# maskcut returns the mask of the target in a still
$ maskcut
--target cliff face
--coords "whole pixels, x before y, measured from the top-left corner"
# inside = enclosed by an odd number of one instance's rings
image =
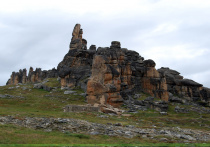
[[[27,69],[21,70],[17,73],[13,72],[9,81],[8,84],[13,84],[31,82],[38,82],[47,77],[55,77],[59,76],[61,79],[61,87],[80,87],[86,91],[88,103],[93,104],[97,103],[102,104],[110,104],[114,106],[120,106],[124,101],[133,97],[133,95],[142,92],[147,93],[162,100],[166,101],[170,100],[171,96],[178,96],[182,98],[203,103],[210,106],[210,89],[204,87],[200,84],[191,80],[183,78],[178,71],[167,68],[161,68],[156,70],[154,61],[150,59],[146,60],[136,52],[125,48],[121,48],[121,44],[117,41],[113,41],[110,47],[103,48],[99,47],[96,51],[96,45],[91,45],[89,49],[87,49],[87,41],[82,37],[83,31],[80,24],[76,24],[73,31],[68,53],[65,55],[63,60],[58,64],[57,69],[46,71],[41,71],[41,69],[36,69],[35,71],[31,68],[27,77],[26,70]]]
[[[108,103],[112,105],[117,106],[123,103],[123,100],[127,99],[135,93],[146,92],[163,100],[168,100],[168,94],[166,86],[165,79],[161,77],[157,70],[155,69],[155,65],[154,61],[150,60],[144,60],[144,58],[140,56],[137,52],[125,49],[120,47],[120,42],[113,41],[110,48],[98,48],[97,52],[94,57],[93,61],[92,70],[92,74],[87,84],[87,92],[88,96],[87,97],[88,103],[94,104],[95,103],[100,103],[104,104]],[[156,80],[155,82],[152,80]]]

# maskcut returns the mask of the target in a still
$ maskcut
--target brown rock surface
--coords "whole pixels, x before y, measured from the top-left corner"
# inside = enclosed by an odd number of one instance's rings
[[[87,42],[86,40],[82,38],[83,30],[82,31],[81,26],[80,24],[76,24],[74,28],[72,33],[72,37],[69,47],[70,50],[77,49],[85,49],[85,50],[87,49],[86,44],[87,46]]]
[[[53,78],[58,77],[58,74],[56,69],[48,70],[49,71],[45,70],[42,71],[41,68],[36,68],[36,69],[34,72],[32,67],[30,67],[29,73],[27,77],[27,70],[25,70],[27,69],[19,70],[19,72],[12,72],[12,76],[11,74],[9,81],[8,79],[7,85],[15,85],[19,83],[25,84],[26,83],[33,83],[40,82],[46,78]]]
[[[87,99],[89,103],[101,103],[102,100],[106,104],[110,104],[116,107],[120,106],[123,102],[124,99],[128,99],[131,94],[131,96],[135,93],[144,91],[163,100],[168,100],[168,95],[166,82],[165,78],[160,76],[159,72],[155,68],[155,62],[151,60],[145,60],[145,63],[142,57],[136,52],[125,49],[121,49],[120,42],[115,41],[111,43],[111,48],[98,48],[93,60],[92,70],[92,74],[87,84]]]

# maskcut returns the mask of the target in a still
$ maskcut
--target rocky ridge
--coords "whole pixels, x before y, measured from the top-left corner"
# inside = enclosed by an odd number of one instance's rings
[[[150,59],[146,60],[136,52],[125,48],[121,48],[121,43],[117,41],[111,42],[111,46],[103,48],[99,46],[96,51],[96,45],[91,45],[89,49],[87,49],[87,41],[82,37],[83,31],[80,24],[76,24],[73,31],[68,53],[65,55],[63,60],[58,64],[57,69],[46,71],[42,71],[39,68],[34,71],[31,67],[27,77],[26,70],[21,70],[17,73],[13,72],[7,84],[12,84],[31,82],[33,83],[40,82],[47,77],[61,77],[61,87],[81,87],[86,93],[87,102],[92,105],[96,103],[101,104],[109,104],[116,107],[120,106],[124,103],[134,103],[134,96],[137,94],[142,92],[147,93],[152,96],[166,102],[171,100],[176,96],[180,98],[184,101],[192,101],[200,104],[204,106],[210,106],[210,89],[203,87],[203,85],[191,80],[183,78],[180,73],[169,68],[161,68],[157,70],[155,67],[156,63]]]

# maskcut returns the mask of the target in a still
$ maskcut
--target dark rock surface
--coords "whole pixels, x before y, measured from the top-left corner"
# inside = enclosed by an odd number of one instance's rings
[[[96,53],[88,50],[77,49],[73,49],[75,50],[69,50],[69,51],[65,56],[63,60],[59,63],[57,68],[58,70],[59,77],[61,78],[61,87],[74,87],[78,86],[81,87],[86,91],[87,80],[91,75],[91,70],[93,55]]]
[[[205,106],[210,106],[210,89],[201,86],[204,86],[194,81],[189,79],[185,79],[181,76],[179,72],[176,71],[169,68],[165,68],[163,67],[159,69],[158,68],[158,72],[162,74],[162,75],[166,77],[167,91],[177,96],[169,99],[169,101],[173,102],[174,101],[179,101],[179,103],[184,103],[185,100],[188,100],[193,101]]]

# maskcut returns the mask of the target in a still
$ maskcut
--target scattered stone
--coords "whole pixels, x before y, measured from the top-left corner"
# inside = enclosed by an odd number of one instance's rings
[[[182,108],[178,106],[175,107],[175,112],[180,113],[189,113],[189,110],[185,108]]]
[[[99,112],[100,108],[99,107],[95,107],[87,105],[68,105],[64,107],[64,112]]]
[[[171,102],[174,102],[184,104],[185,102],[186,101],[182,99],[177,97],[172,97],[168,100]]]
[[[61,90],[72,90],[68,87],[61,87]]]
[[[34,84],[34,87],[32,88],[38,89],[42,89],[48,91],[49,92],[54,88],[46,86],[45,83],[49,82],[47,81],[49,80],[44,80],[44,81],[40,83]]]
[[[159,141],[164,142],[168,141],[168,139],[166,138],[160,138]]]
[[[141,94],[135,94],[134,97],[134,99],[140,98],[141,96]]]
[[[68,91],[64,91],[64,94],[73,94],[77,92],[69,90]]]
[[[108,118],[110,116],[104,115],[100,115],[96,117],[104,118]]]
[[[124,127],[131,128],[135,128],[135,126],[131,125],[127,125]]]
[[[102,107],[104,108],[101,108],[101,111],[104,113],[108,113],[119,114],[117,112],[112,109],[106,108]]]
[[[121,110],[117,108],[114,108],[113,106],[106,104],[108,105],[99,105],[101,110],[101,112],[111,114],[121,115],[124,111],[125,110]]]
[[[167,112],[160,112],[161,115],[168,115]]]
[[[122,124],[120,123],[117,123],[112,125],[116,126],[122,126]]]
[[[133,116],[130,114],[122,114],[122,116],[127,117]]]
[[[38,89],[42,89],[43,88],[43,84],[41,83],[37,83],[39,84],[34,84],[34,87],[32,88]]]
[[[6,98],[8,96],[0,94],[0,98]]]
[[[99,135],[100,133],[95,131],[93,132],[88,133],[91,135]]]
[[[85,97],[86,95],[86,93],[82,93],[78,95]]]
[[[95,107],[99,107],[99,104],[96,103],[92,106]]]
[[[14,124],[23,127],[34,129],[38,129],[49,132],[56,130],[60,131],[64,133],[68,130],[72,133],[81,133],[95,135],[99,135],[118,136],[127,138],[131,138],[136,136],[140,136],[143,138],[147,138],[149,137],[151,139],[160,136],[160,135],[165,136],[160,139],[162,141],[167,141],[169,137],[170,138],[172,139],[177,138],[190,141],[210,141],[210,132],[207,130],[203,131],[199,130],[186,129],[173,127],[169,128],[165,127],[162,127],[162,130],[157,129],[159,128],[144,129],[129,125],[124,127],[118,124],[119,125],[112,125],[111,123],[104,125],[106,124],[101,124],[88,122],[83,120],[66,118],[57,118],[31,117],[27,117],[19,119],[15,117],[11,116],[3,116],[1,117],[0,118],[0,124]]]
[[[22,90],[27,90],[29,88],[25,87],[22,87]]]
[[[48,132],[52,132],[52,129],[46,129],[43,131]]]
[[[11,98],[19,98],[23,99],[25,97],[19,96],[15,96],[7,94],[4,95],[0,94],[0,98],[6,98],[10,99]]]

